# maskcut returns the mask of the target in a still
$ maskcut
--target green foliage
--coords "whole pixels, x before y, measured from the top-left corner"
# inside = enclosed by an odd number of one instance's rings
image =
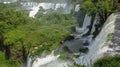
[[[7,61],[4,56],[4,53],[0,51],[0,67],[19,67],[21,66],[17,63],[15,64],[11,64],[8,59]]]
[[[61,54],[59,58],[65,60],[66,59],[66,55],[65,54]]]
[[[89,14],[90,15],[91,15],[97,12],[97,7],[95,7],[95,4],[91,1],[93,0],[85,0],[82,5],[81,8],[83,10]]]
[[[106,56],[102,58],[97,60],[93,65],[93,67],[120,67],[120,62],[119,64],[120,60],[120,55],[115,55],[117,56]]]
[[[111,0],[96,0],[98,1],[90,0],[87,0],[83,1],[83,3],[81,7],[82,10],[88,13],[88,15],[92,15],[91,16],[95,14],[98,14],[100,16],[100,20],[105,21],[107,18],[111,13],[116,11],[117,10],[116,5],[117,7],[117,3],[115,1]]]
[[[13,10],[19,10],[24,11],[26,8],[23,6],[21,6],[23,5],[18,2],[14,2],[12,3],[7,4],[1,3],[0,4],[0,10],[12,9]]]
[[[62,49],[67,52],[71,53],[70,49],[66,46],[63,46]]]
[[[32,18],[28,17],[28,15],[22,12],[15,10],[9,9],[5,9],[0,11],[0,40],[1,40],[3,45],[7,47],[8,46],[9,46],[10,52],[10,59],[9,59],[11,63],[15,64],[17,62],[22,63],[27,61],[27,58],[30,53],[31,56],[36,55],[38,55],[42,53],[44,51],[51,51],[55,49],[59,46],[60,46],[59,44],[65,37],[71,33],[71,27],[74,25],[72,20],[72,16],[63,14],[46,14],[39,18]],[[5,51],[9,49],[7,48],[3,49],[5,50]]]
[[[8,9],[4,10],[1,10],[0,13],[0,34],[2,35],[7,32],[15,28],[19,25],[26,24],[26,22],[28,22],[32,20],[28,19],[26,14],[22,12],[11,10],[6,10]],[[1,35],[1,37],[2,37],[2,36]]]
[[[91,32],[92,27],[96,14],[99,19],[98,21],[101,23],[96,24],[95,27],[96,30],[92,33],[94,35],[93,38],[95,38],[99,33],[100,32],[103,25],[110,14],[116,12],[117,10],[117,2],[114,0],[84,0],[81,7],[81,10],[85,12],[90,16],[92,17],[91,20],[91,24],[87,27],[89,27],[89,31],[85,34],[82,36],[87,36],[91,34]]]
[[[6,64],[7,61],[5,60],[4,53],[0,51],[0,67],[7,67]]]
[[[77,54],[76,54],[73,53],[72,56],[72,58],[77,58],[81,56]]]

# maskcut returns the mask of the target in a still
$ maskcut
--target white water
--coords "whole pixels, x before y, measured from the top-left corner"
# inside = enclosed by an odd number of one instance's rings
[[[54,51],[49,55],[48,55],[45,57],[39,57],[35,58],[35,59],[32,65],[31,62],[31,58],[29,58],[28,62],[28,66],[26,67],[62,67],[66,66],[67,67],[67,62],[59,60],[58,59],[60,55],[56,55],[55,57],[54,52]]]
[[[89,21],[91,21],[91,17],[86,14],[84,20],[82,28],[77,26],[76,27],[76,32],[79,33],[80,37],[81,36],[87,32],[89,31],[88,25],[89,26],[91,22]]]
[[[57,55],[55,56],[53,52],[51,54],[46,56],[47,57],[37,57],[35,61],[32,63],[31,64],[32,60],[31,58],[28,59],[28,63],[27,67],[67,67],[67,66],[69,62],[66,62],[62,60],[60,60],[57,58],[61,55]],[[40,3],[36,6],[33,6],[31,12],[30,10],[29,16],[34,18],[36,14],[37,14],[40,9],[40,7],[41,7],[46,10],[48,9],[52,9],[57,10],[60,8],[63,8],[65,13],[70,13],[71,9],[72,9],[72,5],[71,4],[63,3]],[[79,9],[79,5],[76,5],[75,11],[78,11]]]
[[[0,2],[3,2],[5,4],[14,3],[12,2],[17,2],[17,0],[4,0],[2,1],[0,0]]]
[[[17,0],[0,0],[0,2],[4,2],[8,3],[13,2],[17,2]]]
[[[56,60],[60,55],[54,56],[53,51],[51,54],[46,56],[47,57],[41,58],[37,57],[39,58],[35,58],[37,59],[33,62],[32,67],[38,67],[42,65],[44,65],[51,62],[52,61]]]
[[[27,67],[31,67],[32,63],[30,62],[32,62],[32,58],[28,57],[27,62]]]
[[[91,33],[92,35],[95,30],[95,25],[99,23],[99,19],[97,15],[96,14],[95,19],[92,26],[92,27]]]
[[[86,14],[85,17],[82,28],[83,32],[81,35],[82,35],[89,31],[88,25],[89,26],[91,22],[89,21],[91,21],[91,17]]]
[[[114,14],[112,14],[107,20],[105,23],[105,25],[103,27],[102,31],[100,33],[95,39],[89,46],[89,52],[88,53],[84,55],[79,57],[80,58],[76,58],[74,59],[78,64],[85,65],[88,67],[91,67],[91,64],[98,58],[102,57],[105,52],[107,52],[108,48],[109,47],[105,46],[106,41],[107,37],[108,34],[112,32],[114,32],[114,25],[115,27],[114,23],[116,18],[116,15]],[[85,25],[87,25],[86,23]]]
[[[80,9],[80,4],[77,4],[75,7],[75,11],[78,12]]]
[[[41,7],[46,10],[48,9],[52,9],[57,11],[60,7],[61,8],[65,9],[64,12],[66,13],[70,13],[70,10],[73,8],[70,8],[72,5],[68,5],[70,6],[68,7],[67,3],[40,3],[36,6],[32,7],[32,9],[29,14],[30,17],[34,17],[40,9],[40,7]],[[76,7],[76,9],[77,9],[77,8]]]
[[[102,31],[101,32],[89,47],[89,50],[88,54],[87,54],[83,56],[78,57],[80,58],[75,59],[76,62],[80,64],[84,64],[88,67],[90,67],[90,64],[95,60],[103,55],[108,49],[107,45],[106,47],[105,45],[104,47],[107,37],[108,34],[114,31],[114,21],[116,16],[113,13],[108,19],[105,24]],[[52,66],[57,67],[63,67],[68,64],[63,62],[62,63],[59,61],[57,61],[57,60],[60,55],[56,55],[56,57],[52,52],[51,54],[46,56],[47,57],[39,58],[41,57],[35,58],[37,59],[33,62],[32,67],[54,67]],[[57,9],[63,7],[61,8],[65,8],[63,9],[67,8],[67,4],[65,3],[56,3],[58,4],[52,3],[38,3],[40,4],[33,5],[32,9],[31,7],[32,10],[31,10],[29,15],[30,17],[34,17],[40,9],[40,7],[41,7],[46,10],[48,9],[52,9],[57,10]],[[90,25],[91,17],[87,15],[86,14],[83,24],[83,28],[81,29],[82,28],[75,27],[81,30],[78,30],[80,31],[82,30],[83,32],[83,34],[87,32],[89,30],[87,26],[89,26]],[[92,27],[93,27],[91,32],[92,34],[95,30],[95,26],[94,25],[97,24],[97,18],[96,20],[95,18],[94,23]],[[79,9],[79,5],[76,5],[75,10],[76,11],[80,10]],[[33,59],[29,59],[28,66],[29,67],[32,65],[30,64],[32,60]],[[5,4],[10,3],[9,1],[6,1],[4,2]],[[90,40],[92,39],[88,39],[92,37],[90,36],[86,39]],[[28,5],[31,5],[29,2]]]

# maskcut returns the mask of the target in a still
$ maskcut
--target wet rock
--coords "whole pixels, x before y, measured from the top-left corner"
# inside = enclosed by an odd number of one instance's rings
[[[60,44],[63,44],[64,42],[65,41],[61,41]]]
[[[71,36],[67,36],[64,40],[65,41],[69,41],[75,39],[75,37],[70,35]]]
[[[109,48],[113,48],[114,46],[113,45],[109,45]]]
[[[86,40],[83,44],[84,46],[88,46],[89,44],[90,43]]]
[[[83,47],[79,49],[79,52],[87,53],[89,50],[87,47]]]
[[[119,50],[115,50],[116,52],[120,52],[120,48]]]
[[[68,36],[64,39],[64,40],[59,43],[61,44],[65,43],[63,42],[74,40],[75,38],[76,37],[70,35]]]
[[[63,46],[62,49],[67,52],[70,52],[71,53],[70,49],[66,46]]]

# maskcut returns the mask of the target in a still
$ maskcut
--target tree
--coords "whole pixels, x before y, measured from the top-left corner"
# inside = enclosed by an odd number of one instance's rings
[[[116,11],[116,4],[117,6],[116,1],[110,0],[95,0],[97,1],[93,0],[85,0],[82,5],[81,9],[85,11],[87,11],[87,12],[89,15],[98,14],[100,18],[104,23],[105,21],[110,14]]]
[[[0,15],[0,40],[4,47],[3,48],[3,49],[5,52],[6,59],[10,60],[12,64],[13,64],[17,63],[15,62],[24,63],[24,67],[26,67],[27,60],[28,56],[32,56],[36,55],[41,54],[44,50],[51,51],[55,49],[59,46],[60,41],[61,41],[71,32],[70,29],[73,25],[72,21],[72,17],[70,15],[60,14],[48,14],[44,15],[40,18],[31,18],[27,16],[28,15],[22,12],[7,9],[5,10],[1,10]]]
[[[115,12],[117,7],[116,8],[116,4],[117,6],[116,1],[110,0],[86,0],[84,1],[83,2],[83,3],[81,7],[81,10],[85,11],[88,15],[92,17],[91,24],[89,27],[89,32],[88,30],[87,34],[84,35],[89,35],[91,31],[92,26],[94,21],[95,16],[98,15],[99,19],[99,21],[100,23],[96,25],[96,31],[92,34],[96,36],[94,36],[94,39],[99,32],[99,27],[101,30],[101,28],[108,17],[111,13]]]

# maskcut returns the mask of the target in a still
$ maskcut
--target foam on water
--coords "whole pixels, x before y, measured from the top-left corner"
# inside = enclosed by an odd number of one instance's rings
[[[58,4],[52,3],[40,3],[36,6],[32,7],[32,9],[29,14],[30,17],[34,17],[40,9],[40,7],[41,7],[46,10],[48,9],[52,9],[56,10],[61,7],[64,8],[65,8],[67,4],[65,3],[56,3]]]
[[[86,14],[83,24],[83,27],[82,28],[84,29],[84,33],[82,34],[84,34],[89,30],[88,26],[90,25],[91,17]]]
[[[110,33],[114,32],[114,28],[115,26],[114,21],[115,23],[116,16],[117,15],[113,14],[110,16],[109,17],[105,23],[105,26],[104,24],[103,28],[100,33],[95,39],[89,46],[89,52],[88,53],[84,55],[79,57],[80,58],[76,58],[74,59],[78,64],[85,65],[88,67],[91,67],[91,64],[98,58],[102,57],[103,55],[109,48],[106,46],[105,45],[107,39],[107,35]]]
[[[53,52],[54,53],[53,51],[51,54],[46,56],[46,57],[43,58],[37,57],[35,61],[33,62],[32,67],[39,67],[39,66],[47,64],[57,59],[60,55],[54,56]]]

